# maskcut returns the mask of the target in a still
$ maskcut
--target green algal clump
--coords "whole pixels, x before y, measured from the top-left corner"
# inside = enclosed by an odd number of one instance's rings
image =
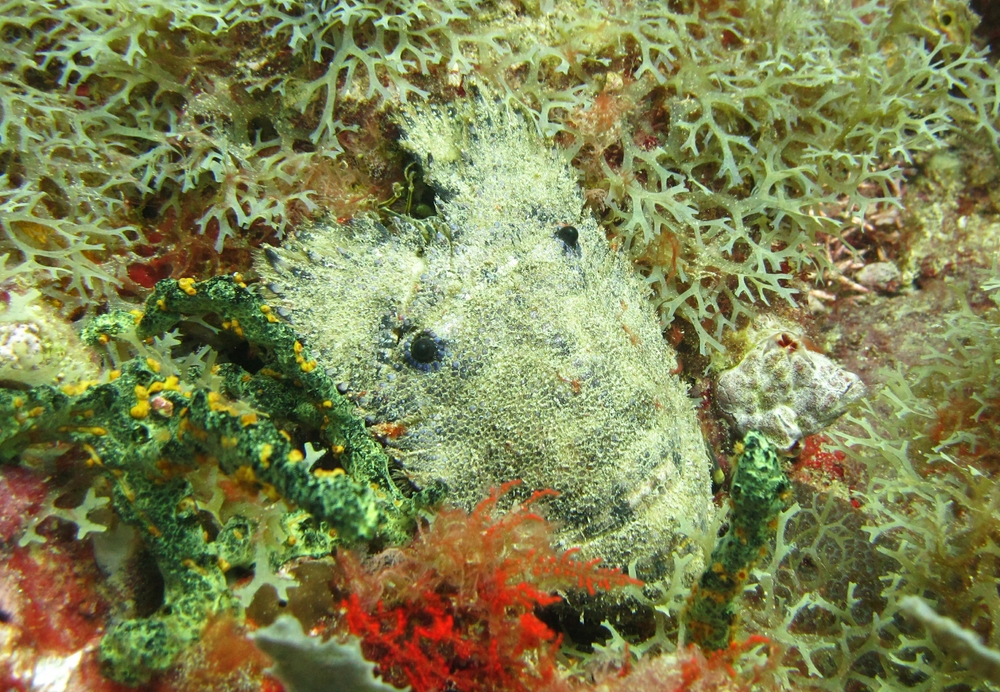
[[[738,460],[730,488],[731,509],[728,530],[715,546],[706,569],[693,589],[685,617],[692,641],[704,648],[716,650],[728,648],[737,613],[736,604],[753,564],[774,540],[778,517],[787,504],[786,497],[790,484],[784,472],[778,449],[759,433],[749,432],[744,439],[744,449]]]
[[[257,484],[273,497],[285,497],[337,532],[338,540],[349,543],[377,538],[398,542],[410,535],[417,502],[401,495],[388,476],[386,457],[327,377],[319,372],[292,331],[271,314],[264,304],[232,277],[223,277],[203,283],[164,281],[149,299],[147,312],[137,326],[141,338],[173,326],[181,316],[213,312],[223,316],[228,327],[251,341],[267,366],[254,377],[230,365],[227,378],[255,391],[263,412],[233,404],[217,391],[189,386],[174,375],[160,374],[164,366],[149,357],[132,358],[102,383],[87,381],[59,388],[43,385],[25,390],[0,388],[0,454],[5,461],[13,460],[29,445],[57,441],[78,445],[111,482],[113,508],[123,520],[139,530],[165,581],[164,605],[155,616],[116,623],[102,641],[101,654],[112,678],[134,684],[167,667],[178,651],[196,638],[209,614],[236,607],[224,574],[233,566],[251,566],[253,523],[240,515],[230,518],[213,541],[205,533],[188,473],[207,461],[239,481]],[[317,431],[342,466],[331,470],[314,469],[278,422]],[[99,344],[135,317],[119,312],[97,323],[86,335]],[[437,497],[430,491],[416,501],[431,501]]]
[[[833,270],[822,249],[824,234],[834,235],[876,204],[899,204],[890,184],[917,153],[942,148],[967,132],[997,151],[999,106],[996,70],[960,27],[974,26],[974,18],[962,2],[869,2],[790,0],[716,3],[698,15],[642,9],[662,16],[661,23],[648,22],[633,40],[660,60],[641,60],[634,80],[605,81],[605,90],[590,103],[583,100],[551,129],[571,139],[606,222],[645,273],[665,323],[680,317],[697,333],[702,350],[722,350],[722,334],[756,315],[760,305],[778,301],[794,304],[801,278],[820,278]],[[608,127],[595,127],[603,120],[621,130],[620,137],[607,139]]]

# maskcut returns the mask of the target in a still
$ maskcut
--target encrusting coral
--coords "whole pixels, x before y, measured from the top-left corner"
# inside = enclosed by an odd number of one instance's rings
[[[62,440],[80,446],[112,483],[112,503],[120,518],[139,529],[163,576],[166,589],[164,608],[157,617],[119,622],[102,641],[102,653],[114,678],[134,683],[169,665],[180,648],[197,637],[207,615],[233,606],[224,574],[233,566],[252,564],[252,525],[241,516],[229,519],[212,542],[206,538],[186,474],[204,464],[217,465],[226,473],[306,508],[347,543],[379,537],[398,542],[409,535],[418,503],[436,498],[433,487],[415,500],[402,496],[389,478],[386,457],[327,376],[317,370],[292,331],[269,314],[268,308],[233,277],[221,277],[202,283],[166,280],[147,300],[147,311],[134,327],[141,338],[169,329],[183,316],[218,312],[229,327],[253,344],[269,367],[255,377],[232,366],[228,373],[234,389],[258,405],[258,409],[236,408],[219,392],[188,386],[175,375],[161,374],[162,364],[150,358],[135,357],[110,374],[106,382],[88,381],[57,387],[42,384],[25,390],[0,388],[0,448],[6,461],[14,458],[29,445]],[[331,470],[315,469],[276,421],[318,431],[342,466]],[[87,334],[97,344],[137,318],[125,312],[97,320]]]
[[[781,457],[773,444],[762,433],[750,432],[745,436],[730,487],[731,510],[728,516],[729,524],[726,534],[719,539],[698,584],[694,586],[684,617],[691,641],[708,650],[727,649],[732,642],[736,613],[736,598],[741,592],[755,562],[774,539],[778,516],[786,507],[790,483],[783,470]]]

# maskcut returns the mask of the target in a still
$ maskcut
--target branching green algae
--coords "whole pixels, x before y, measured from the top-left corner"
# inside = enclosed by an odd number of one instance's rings
[[[104,383],[88,382],[58,388],[45,385],[24,390],[0,389],[0,458],[9,462],[31,444],[58,441],[79,445],[113,482],[113,507],[125,522],[139,529],[165,581],[165,604],[154,617],[119,622],[102,641],[101,654],[113,678],[133,684],[170,665],[175,654],[197,637],[208,614],[235,607],[224,573],[234,565],[249,566],[251,527],[244,517],[232,517],[213,541],[204,532],[186,473],[203,463],[214,463],[231,476],[261,484],[267,494],[292,501],[335,530],[339,540],[349,543],[374,539],[400,541],[408,537],[417,503],[435,499],[436,488],[413,500],[403,496],[389,478],[386,457],[326,375],[319,371],[293,332],[235,278],[222,276],[199,284],[183,280],[161,282],[147,301],[147,311],[137,325],[139,337],[150,337],[174,326],[184,316],[218,313],[229,328],[252,343],[268,366],[253,376],[229,365],[227,381],[274,419],[236,409],[219,392],[186,386],[175,376],[162,376],[160,363],[150,358],[133,358]],[[344,468],[313,470],[276,419],[319,431]],[[104,342],[134,317],[118,312],[96,323],[86,336]]]

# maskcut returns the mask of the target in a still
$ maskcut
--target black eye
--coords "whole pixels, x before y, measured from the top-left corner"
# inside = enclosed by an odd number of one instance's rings
[[[414,335],[405,345],[404,358],[409,365],[425,372],[434,371],[438,369],[445,354],[446,349],[443,341],[439,339],[430,331],[422,331]]]
[[[565,251],[571,253],[579,253],[579,246],[578,242],[579,234],[578,230],[572,226],[566,225],[561,227],[554,233],[555,237],[563,243]]]
[[[947,27],[951,25],[954,20],[954,15],[949,12],[944,12],[940,17],[940,21],[943,27]]]
[[[428,364],[439,359],[439,353],[436,341],[429,333],[422,333],[413,340],[410,346],[410,356],[417,362],[423,364]]]

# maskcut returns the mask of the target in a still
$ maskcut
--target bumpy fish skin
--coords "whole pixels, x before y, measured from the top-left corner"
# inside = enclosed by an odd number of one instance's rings
[[[393,453],[410,479],[419,486],[439,479],[448,485],[452,500],[469,508],[502,482],[523,478],[523,491],[552,487],[561,494],[551,502],[550,517],[560,522],[560,540],[617,566],[637,562],[639,574],[648,578],[666,574],[681,536],[699,532],[712,511],[710,464],[686,386],[672,373],[677,359],[665,343],[642,282],[611,247],[593,219],[581,214],[582,196],[567,167],[513,114],[483,98],[463,104],[409,111],[404,116],[405,144],[421,161],[426,179],[437,189],[440,218],[432,223],[400,221],[388,228],[373,218],[359,218],[346,225],[319,224],[257,262],[265,284],[272,284],[294,326],[330,373],[360,395],[359,404],[379,423],[396,423]]]

